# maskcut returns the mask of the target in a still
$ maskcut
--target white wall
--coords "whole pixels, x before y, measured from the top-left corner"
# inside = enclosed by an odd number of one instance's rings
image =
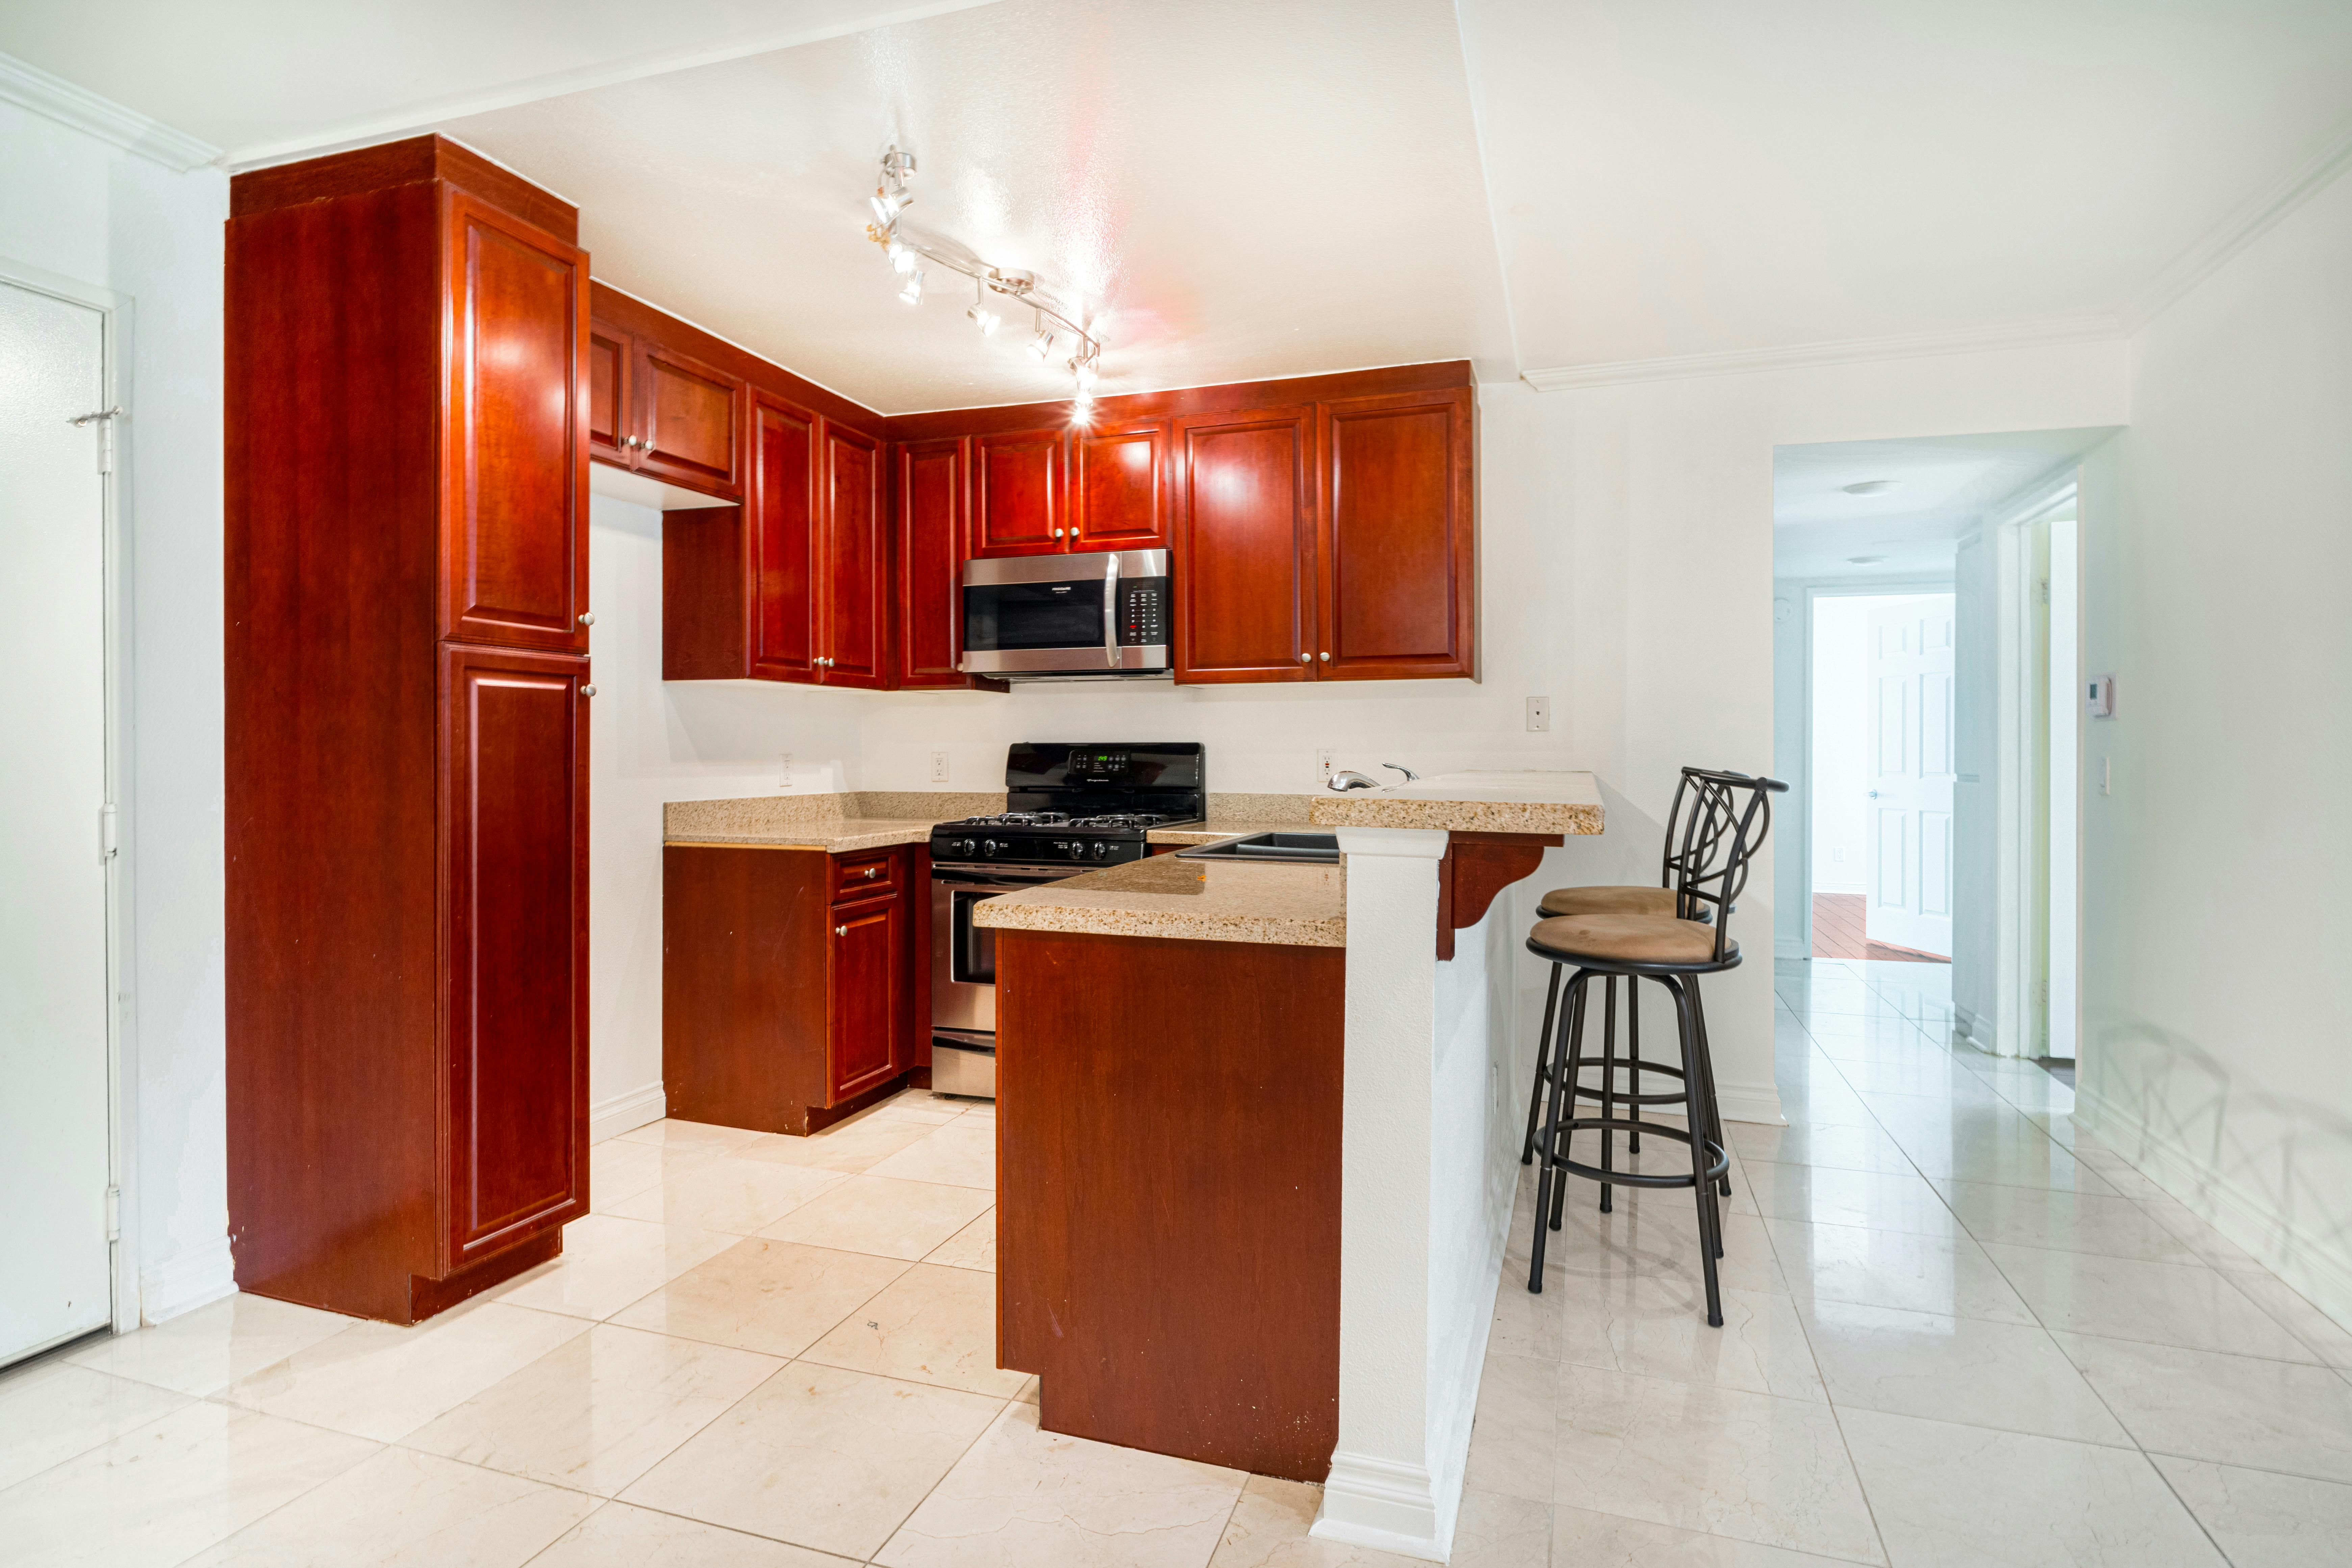
[[[232,1286],[226,1238],[224,1085],[221,391],[222,248],[228,185],[216,169],[182,174],[7,101],[0,108],[0,258],[129,299],[129,359],[124,370],[119,500],[132,577],[132,769],[121,815],[132,924],[126,959],[128,1043],[135,1055],[123,1099],[136,1129],[124,1217],[140,1252],[142,1310],[156,1319],[221,1294]]]
[[[2345,607],[2352,546],[2352,180],[2337,179],[2242,251],[2135,338],[2132,427],[2086,459],[2084,485],[2085,673],[2117,675],[2116,718],[2084,725],[2082,1119],[2336,1315],[2352,1323],[2352,1082],[2340,984],[2352,942],[2352,845],[2339,804],[2352,769],[2352,617]],[[2113,795],[2101,795],[2101,763],[2113,764]]]

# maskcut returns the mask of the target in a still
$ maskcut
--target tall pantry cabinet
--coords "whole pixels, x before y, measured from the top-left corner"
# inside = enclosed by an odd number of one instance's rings
[[[587,1208],[586,1015],[588,269],[572,206],[435,136],[237,175],[226,243],[226,646],[227,1137],[235,1274],[242,1289],[397,1323],[424,1319],[561,1251],[561,1226]]]

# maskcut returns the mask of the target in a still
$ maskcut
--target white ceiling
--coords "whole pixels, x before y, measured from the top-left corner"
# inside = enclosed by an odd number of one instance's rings
[[[2212,227],[2346,129],[2352,104],[2352,5],[2343,0],[1955,0],[1896,5],[1878,0],[1461,0],[1463,28],[1522,370],[1575,366],[2074,319],[2124,310]]]
[[[1777,448],[1774,462],[1775,578],[1822,579],[1949,574],[1957,544],[1989,510],[2053,475],[2111,434],[2105,428],[1792,446]],[[1868,496],[1848,494],[1845,485],[1891,479],[1896,488]],[[1883,562],[1854,563],[1851,556],[1882,555]]]
[[[1060,397],[1069,381],[1018,351],[1019,327],[989,342],[962,319],[972,288],[936,271],[920,306],[902,306],[886,258],[863,233],[879,153],[895,142],[920,159],[907,227],[941,236],[1109,310],[1100,390],[1108,393],[1475,356],[1489,375],[1515,374],[1462,62],[1445,0],[1199,0],[1150,6],[1113,0],[1002,0],[1001,4],[444,122],[444,130],[578,201],[596,274],[887,413]]]
[[[445,117],[856,31],[880,23],[960,9],[986,0],[13,0],[0,7],[0,50],[220,148],[232,168],[310,149],[415,132]]]
[[[909,310],[858,232],[876,154],[895,139],[924,160],[910,222],[1108,301],[1106,391],[1469,356],[1484,376],[2058,321],[2093,329],[2153,308],[2216,234],[2352,132],[2352,0],[671,0],[654,7],[612,0],[17,0],[0,8],[0,48],[226,150],[232,165],[436,126],[578,200],[599,275],[887,412],[1054,395],[1063,384],[1003,343],[981,342],[950,287]]]

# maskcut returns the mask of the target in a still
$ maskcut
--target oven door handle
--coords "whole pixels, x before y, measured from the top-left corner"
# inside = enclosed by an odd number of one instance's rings
[[[1107,667],[1115,669],[1119,666],[1119,653],[1117,621],[1117,600],[1120,579],[1119,554],[1116,550],[1106,553],[1106,568],[1103,594],[1103,608],[1105,626],[1104,644]]]

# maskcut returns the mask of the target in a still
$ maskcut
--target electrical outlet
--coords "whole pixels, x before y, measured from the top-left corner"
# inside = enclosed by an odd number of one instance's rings
[[[781,760],[779,788],[788,790],[793,787],[793,758],[791,753],[782,753]]]
[[[1831,852],[1831,858],[1833,863],[1843,863],[1845,858],[1845,853],[1843,847],[1833,847]]]
[[[950,773],[950,753],[942,749],[930,752],[930,782],[936,784],[943,784],[949,782]]]
[[[1319,781],[1328,784],[1335,770],[1335,748],[1318,748],[1316,754]]]
[[[1549,731],[1550,728],[1551,710],[1549,697],[1531,696],[1526,699],[1526,729],[1531,732]]]

